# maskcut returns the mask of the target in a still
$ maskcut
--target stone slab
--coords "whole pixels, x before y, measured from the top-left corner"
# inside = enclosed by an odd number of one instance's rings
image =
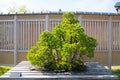
[[[33,67],[30,63],[29,61],[23,61],[17,65],[9,71],[2,76],[1,75],[0,80],[4,79],[5,80],[5,79],[8,80],[27,80],[25,79],[30,80],[44,80],[42,79],[47,80],[114,80],[119,78],[115,75],[109,70],[104,68],[104,66],[97,64],[99,63],[93,62],[95,63],[91,62],[86,62],[86,64],[88,67],[88,71],[79,73],[72,73],[68,72],[64,73],[51,73],[38,71],[34,70],[31,70],[29,69]]]

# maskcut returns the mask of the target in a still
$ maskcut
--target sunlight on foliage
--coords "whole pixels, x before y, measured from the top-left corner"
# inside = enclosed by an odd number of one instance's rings
[[[73,13],[69,12],[67,12],[63,14],[63,19],[62,23],[58,25],[54,28],[52,32],[46,31],[43,32],[40,36],[40,38],[37,43],[35,47],[34,45],[30,50],[27,56],[27,58],[31,63],[32,64],[39,68],[42,67],[49,69],[70,71],[75,69],[79,71],[80,70],[81,72],[83,67],[84,69],[83,56],[87,56],[91,58],[92,57],[94,56],[94,52],[96,45],[97,47],[97,43],[96,39],[92,38],[85,34],[84,29],[78,22],[79,22],[78,19],[75,18]],[[81,66],[81,70],[80,68]]]
[[[11,69],[13,67],[7,66],[0,66],[0,77],[2,75]]]

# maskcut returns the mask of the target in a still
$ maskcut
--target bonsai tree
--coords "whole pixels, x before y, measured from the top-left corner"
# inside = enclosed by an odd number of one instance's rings
[[[86,56],[90,58],[94,56],[94,51],[97,44],[96,39],[90,37],[84,33],[84,31],[83,27],[78,24],[79,20],[75,18],[73,13],[69,12],[67,12],[63,14],[63,18],[62,23],[58,25],[54,28],[52,32],[46,31],[43,32],[40,36],[40,38],[37,43],[36,46],[33,46],[28,53],[27,58],[30,62],[32,64],[39,68],[43,67],[44,68],[49,70],[71,71],[81,71],[85,70],[85,66],[83,61],[83,57]]]

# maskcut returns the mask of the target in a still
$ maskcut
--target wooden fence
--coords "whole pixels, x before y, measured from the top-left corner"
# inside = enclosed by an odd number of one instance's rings
[[[25,18],[18,17],[22,15],[12,15],[11,14],[12,18],[4,19],[3,17],[0,21],[0,52],[14,52],[14,60],[14,64],[17,64],[17,56],[15,56],[17,53],[18,52],[28,52],[31,47],[32,46],[36,45],[36,41],[37,42],[39,38],[41,33],[46,30],[52,31],[53,28],[57,25],[61,23],[62,19],[61,17],[54,17],[56,18],[50,16],[49,14],[45,14],[44,17],[45,18],[34,18],[34,14],[33,16],[32,14],[33,18],[26,18],[23,16]],[[85,33],[97,39],[98,45],[96,48],[96,52],[108,52],[110,57],[108,57],[108,60],[110,64],[111,56],[112,51],[120,51],[120,16],[118,15],[97,15],[92,14],[92,16],[96,16],[96,17],[87,18],[86,15],[80,14],[79,14],[75,17],[78,18],[80,22],[79,23],[84,27],[85,31]],[[32,16],[30,15],[24,15],[27,16]],[[97,16],[100,16],[100,17],[97,18]],[[40,13],[39,15],[41,15]],[[60,14],[59,16],[61,16]]]

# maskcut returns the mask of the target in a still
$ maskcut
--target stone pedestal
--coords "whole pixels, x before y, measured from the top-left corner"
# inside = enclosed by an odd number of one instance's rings
[[[84,63],[87,65],[87,70],[86,72],[74,73],[67,72],[63,73],[53,73],[40,71],[34,70],[29,69],[33,67],[29,62],[30,61],[23,61],[17,65],[12,69],[6,73],[2,76],[1,75],[0,80],[4,79],[5,80],[27,80],[25,79],[30,80],[114,80],[118,78],[117,76],[113,74],[110,70],[103,68],[105,67],[100,65],[96,62],[88,62]]]

